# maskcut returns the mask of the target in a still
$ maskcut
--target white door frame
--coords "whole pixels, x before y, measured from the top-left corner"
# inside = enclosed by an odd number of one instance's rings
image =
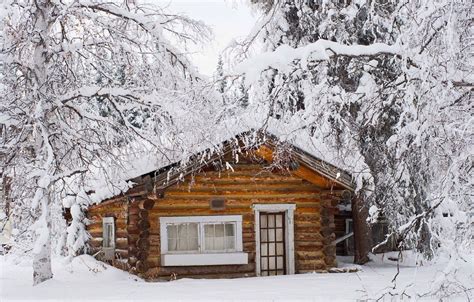
[[[287,270],[286,275],[295,274],[294,244],[294,211],[296,208],[296,204],[254,204],[252,207],[254,211],[255,219],[256,248],[256,275],[259,276],[261,275],[260,258],[261,257],[260,252],[260,212],[274,213],[281,212],[285,212],[285,233],[286,245],[285,243],[286,265]]]

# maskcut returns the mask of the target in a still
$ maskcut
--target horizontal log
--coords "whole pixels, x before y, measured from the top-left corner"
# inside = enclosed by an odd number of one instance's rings
[[[298,260],[296,261],[295,262],[296,269],[297,271],[302,270],[322,270],[327,268],[327,266],[324,260]]]
[[[186,276],[187,275],[198,275],[215,274],[238,273],[248,273],[255,272],[255,263],[250,263],[245,265],[228,265],[196,266],[174,267],[164,267],[154,268],[155,273],[160,276],[168,276],[174,273],[178,275]]]
[[[263,204],[286,203],[290,203],[295,204],[299,207],[311,207],[317,209],[320,207],[320,202],[318,198],[281,198],[277,199],[271,198],[258,198],[250,196],[247,198],[237,199],[229,198],[225,198],[226,207],[248,207],[254,204]],[[205,207],[210,207],[209,203],[212,198],[211,196],[207,199],[193,199],[192,196],[185,196],[182,198],[168,198],[166,197],[160,200],[158,200],[154,208],[149,213],[158,212],[162,210],[159,208],[168,208],[172,207],[183,208],[187,208],[191,206],[200,208]]]
[[[105,207],[118,205],[118,204],[122,205],[126,205],[127,203],[127,198],[123,196],[117,196],[110,199],[105,200],[98,204],[90,206],[88,209],[89,212],[93,212],[99,209],[101,209]]]
[[[118,249],[127,249],[128,251],[128,239],[126,238],[117,238],[115,243],[115,247]]]
[[[280,191],[272,190],[248,191],[239,190],[205,192],[201,191],[197,192],[189,192],[167,191],[165,193],[166,198],[180,198],[187,197],[197,199],[210,198],[216,196],[220,196],[226,198],[247,198],[252,197],[257,198],[261,196],[269,198],[321,198],[317,190],[310,189],[306,190],[298,190],[288,189]]]
[[[295,241],[295,250],[298,251],[322,251],[323,247],[324,247],[322,242],[314,241]]]
[[[161,257],[159,256],[149,256],[146,260],[148,264],[149,268],[158,267],[160,266],[161,262]]]
[[[217,215],[215,216],[226,215],[244,215],[246,214],[253,215],[253,211],[249,206],[245,212],[243,208],[234,209],[230,208],[220,212],[213,211],[208,208],[207,209],[190,207],[181,209],[172,208],[166,209],[168,208],[160,208],[158,212],[158,210],[150,211],[149,218],[150,223],[153,223],[153,221],[160,217],[183,216],[210,216]],[[249,218],[253,216],[247,216]]]
[[[308,222],[319,222],[320,220],[320,215],[318,212],[312,213],[304,213],[298,212],[300,213],[295,213],[294,217],[295,223]]]
[[[211,185],[219,186],[234,185],[262,185],[266,184],[273,185],[282,184],[291,185],[310,184],[310,183],[300,178],[292,177],[258,177],[246,176],[232,177],[218,178],[205,176],[197,176],[193,182],[187,181],[181,182],[170,187],[171,188],[177,187],[186,188],[203,187]]]
[[[320,231],[320,227],[319,224],[308,224],[302,225],[296,224],[294,230],[297,233],[301,232],[304,233],[318,232]]]
[[[301,260],[324,260],[324,259],[326,255],[321,250],[319,251],[304,251],[296,250],[295,252],[296,258],[298,261]]]
[[[321,234],[319,233],[307,233],[297,232],[299,233],[295,233],[294,237],[295,241],[321,241],[322,243],[323,238]]]
[[[195,193],[204,193],[219,194],[219,192],[263,192],[267,191],[280,192],[314,192],[318,193],[322,191],[320,188],[314,185],[307,183],[292,184],[282,183],[267,184],[257,182],[252,184],[240,184],[236,183],[230,184],[203,184],[205,183],[196,184],[190,187],[179,186],[175,187],[171,187],[166,190],[166,194],[172,193],[186,193],[190,194]]]
[[[160,244],[160,236],[158,235],[150,235],[149,238],[150,246],[159,246]]]
[[[145,279],[153,281],[171,281],[177,279],[185,278],[204,279],[221,279],[225,278],[226,279],[237,278],[254,277],[256,276],[255,272],[235,273],[228,273],[206,274],[184,275],[160,275],[153,271],[151,271],[157,268],[152,268],[147,271],[143,276]]]
[[[92,217],[96,215],[101,216],[103,216],[105,212],[106,213],[110,212],[114,213],[127,212],[127,203],[115,203],[111,204],[105,205],[100,204],[96,206],[93,207],[95,208],[88,208],[87,212],[88,216],[88,217]]]

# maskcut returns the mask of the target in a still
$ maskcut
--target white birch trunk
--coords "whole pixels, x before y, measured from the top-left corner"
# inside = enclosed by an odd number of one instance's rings
[[[53,277],[51,263],[51,223],[50,206],[49,185],[47,189],[42,189],[44,195],[41,201],[41,216],[38,222],[38,227],[37,232],[38,236],[33,253],[33,284],[36,285],[45,281]]]

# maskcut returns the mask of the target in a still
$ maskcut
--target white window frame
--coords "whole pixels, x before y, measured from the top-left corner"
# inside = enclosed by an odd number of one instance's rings
[[[243,252],[242,229],[242,215],[224,215],[220,216],[192,216],[170,217],[159,217],[160,226],[161,264],[163,266],[216,265],[243,264],[248,264],[248,254]],[[182,223],[198,223],[199,252],[193,251],[168,251],[168,241],[167,226],[171,224],[180,224]],[[235,227],[235,248],[231,250],[221,251],[204,251],[204,225],[209,224],[217,224],[219,223],[234,223]]]
[[[294,241],[294,212],[296,208],[296,204],[255,204],[253,205],[255,220],[256,251],[256,272],[257,276],[261,276],[261,268],[260,263],[261,259],[260,244],[260,212],[271,213],[285,212],[285,238],[286,242],[285,247],[286,261],[287,275],[295,274]]]
[[[110,247],[106,247],[104,246],[105,242],[110,241],[105,238],[106,237],[101,238],[103,239],[102,244],[102,248],[105,249],[115,249],[116,234],[115,233],[115,222],[113,217],[103,217],[102,222],[103,237],[106,234],[105,231],[105,225],[108,224],[112,225],[112,231],[113,237],[112,244]]]

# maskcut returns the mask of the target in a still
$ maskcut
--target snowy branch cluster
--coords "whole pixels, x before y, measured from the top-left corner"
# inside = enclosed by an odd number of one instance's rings
[[[249,115],[256,111],[262,127],[284,134],[289,141],[304,142],[307,148],[322,149],[322,154],[352,172],[358,185],[359,194],[364,194],[367,205],[389,220],[392,232],[385,244],[395,239],[400,249],[416,249],[429,260],[440,255],[465,260],[473,248],[473,228],[474,210],[473,203],[474,155],[473,110],[472,93],[474,82],[472,70],[472,3],[456,1],[305,1],[299,0],[277,1],[264,1],[254,0],[255,4],[265,11],[264,16],[248,38],[237,43],[230,55],[243,61],[234,67],[234,76],[244,75],[250,98]],[[262,47],[268,52],[255,55]]]
[[[35,282],[40,282],[51,275],[49,264],[51,236],[58,235],[51,230],[62,230],[61,207],[71,208],[73,222],[68,228],[68,244],[70,253],[74,255],[84,247],[87,237],[84,227],[84,209],[93,200],[108,197],[91,189],[92,182],[101,184],[110,196],[128,187],[117,174],[120,167],[124,167],[128,158],[137,156],[137,152],[154,154],[154,162],[171,156],[167,150],[179,150],[176,144],[186,129],[195,129],[189,116],[183,117],[183,109],[194,110],[196,121],[207,121],[206,113],[198,111],[204,102],[199,76],[187,59],[174,45],[185,47],[187,43],[200,43],[209,37],[209,29],[200,23],[179,15],[172,15],[151,6],[134,4],[127,1],[32,1],[15,0],[2,2],[1,71],[1,87],[0,122],[2,126],[1,154],[3,173],[14,179],[11,190],[17,242],[28,246],[34,230],[37,238],[32,251],[35,256]],[[90,180],[91,175],[100,175],[99,179]]]

